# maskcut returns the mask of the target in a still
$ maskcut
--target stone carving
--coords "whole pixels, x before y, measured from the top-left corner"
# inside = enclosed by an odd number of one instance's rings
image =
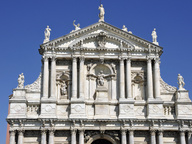
[[[184,88],[185,84],[184,79],[179,73],[178,76],[177,81],[178,79],[179,90],[186,90]]]
[[[29,85],[25,86],[25,90],[26,88],[28,92],[35,92],[33,91],[37,92],[40,92],[41,86],[41,76],[42,78],[41,74],[40,72],[40,74],[36,81],[33,83]]]
[[[16,88],[22,88],[20,89],[24,88],[24,77],[23,73],[21,73],[18,78],[18,87]]]
[[[100,17],[99,22],[104,22],[104,18],[105,12],[103,5],[101,4],[99,7],[100,12],[99,17],[99,19]]]
[[[191,105],[183,105],[183,106],[178,108],[179,113],[182,114],[187,114],[191,113],[192,109]]]
[[[60,86],[60,91],[62,96],[66,96],[67,94],[67,86],[65,82],[66,81],[64,81],[60,83],[61,87]]]
[[[173,93],[178,89],[175,87],[171,86],[164,82],[162,78],[160,78],[160,83],[161,93]]]
[[[88,65],[87,63],[87,71],[90,71],[91,67],[92,67],[93,63],[89,63]]]
[[[79,105],[76,105],[74,108],[76,112],[80,112],[83,108]]]
[[[14,108],[14,109],[16,112],[20,112],[24,110],[23,109],[21,105],[16,105]]]
[[[144,107],[142,106],[141,106],[137,107],[137,109],[135,111],[137,115],[143,115],[144,113]]]
[[[44,42],[43,43],[49,42],[50,38],[50,32],[51,30],[48,25],[44,32],[45,36]]]
[[[116,73],[116,65],[113,63],[110,64],[113,70],[113,73],[117,74]]]
[[[154,28],[154,31],[153,29],[151,36],[152,34],[152,39],[153,43],[158,45],[157,39],[156,28]]]
[[[98,47],[103,48],[105,48],[106,40],[106,33],[104,32],[100,32],[98,36],[97,35],[97,39]]]
[[[152,109],[151,107],[150,109],[151,110],[149,110],[151,114],[161,114],[161,110],[157,105],[153,105]]]
[[[53,108],[49,105],[48,104],[45,108],[46,113],[47,112],[50,112],[52,109]]]
[[[131,112],[132,114],[133,109],[134,108],[129,105],[125,105],[124,107],[123,105],[123,110],[127,113]]]

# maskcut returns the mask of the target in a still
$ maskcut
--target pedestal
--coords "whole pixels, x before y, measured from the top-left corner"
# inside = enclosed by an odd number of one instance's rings
[[[109,100],[108,96],[108,92],[107,88],[106,88],[103,86],[99,86],[96,90],[95,107],[95,114],[94,118],[97,119],[103,119],[103,118],[105,119],[108,118],[106,119],[110,118]]]
[[[163,119],[164,117],[164,113],[163,102],[162,101],[152,100],[153,101],[148,101],[147,110],[147,118],[150,119]]]
[[[70,105],[71,109],[70,118],[75,118],[79,119],[82,118],[86,118],[86,108],[84,107],[86,107],[84,102],[77,99],[76,100],[72,100],[71,103],[71,107]]]

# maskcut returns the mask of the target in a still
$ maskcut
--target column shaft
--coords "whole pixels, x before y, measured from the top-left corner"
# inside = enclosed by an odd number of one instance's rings
[[[15,131],[11,131],[9,132],[10,134],[9,144],[15,144]]]
[[[157,59],[155,60],[154,71],[154,80],[155,94],[155,98],[160,98],[160,72],[159,59]]]
[[[155,131],[151,131],[151,144],[156,144],[156,135]]]
[[[158,131],[158,144],[163,144],[163,132],[162,131]]]
[[[54,131],[50,130],[52,131],[49,131],[49,144],[54,144]]]
[[[47,144],[46,139],[46,131],[41,131],[41,144]]]
[[[23,131],[19,131],[18,136],[18,144],[23,144]]]
[[[190,130],[188,133],[188,144],[192,144],[192,132]]]
[[[79,144],[84,144],[84,131],[82,130],[80,130],[79,135]]]
[[[124,75],[124,60],[122,57],[120,60],[120,98],[123,98],[124,100],[125,96],[125,88]]]
[[[180,144],[186,144],[185,136],[185,132],[184,131],[180,131]]]
[[[77,58],[75,57],[73,57],[72,71],[72,98],[76,98],[75,99],[77,98]]]
[[[55,93],[56,87],[56,61],[55,57],[52,57],[51,62],[51,98],[56,98],[55,95],[56,91]]]
[[[152,66],[151,59],[148,59],[147,64],[147,85],[148,95],[148,99],[153,99],[153,89],[152,74]]]
[[[76,130],[72,130],[71,133],[71,144],[76,144]]]
[[[131,130],[129,132],[129,144],[134,144],[134,132],[135,131]]]
[[[132,98],[131,85],[131,62],[130,58],[128,58],[126,64],[126,79],[127,93],[127,98]]]
[[[123,130],[121,132],[121,138],[122,136],[121,143],[122,144],[127,144],[126,132],[127,131]]]
[[[48,91],[49,83],[49,64],[48,59],[45,55],[44,57],[44,63],[43,78],[43,98],[48,98],[48,93],[49,89]]]
[[[79,76],[80,74],[79,79],[79,90],[80,88],[79,92],[79,96],[81,99],[84,98],[84,82],[85,84],[84,79],[84,57],[80,57],[80,67]]]

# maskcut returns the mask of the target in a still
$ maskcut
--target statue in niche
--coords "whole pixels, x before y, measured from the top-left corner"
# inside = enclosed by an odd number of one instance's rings
[[[179,86],[179,90],[184,90],[185,82],[184,83],[184,78],[179,74],[178,73],[178,78],[177,78]]]
[[[105,75],[104,75],[102,70],[101,70],[97,77],[97,82],[98,86],[104,86],[104,79]]]
[[[61,95],[66,96],[67,94],[67,86],[64,80],[62,83],[61,81],[61,88],[60,89]]]
[[[18,87],[16,88],[24,88],[24,77],[23,73],[21,73],[18,78]]]
[[[99,21],[100,23],[101,21],[104,22],[104,18],[105,12],[103,5],[101,4],[99,7],[100,12],[99,17],[100,18]]]

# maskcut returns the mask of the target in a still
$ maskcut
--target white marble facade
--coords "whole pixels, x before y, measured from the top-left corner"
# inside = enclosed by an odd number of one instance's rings
[[[40,47],[39,52],[42,56],[42,71],[38,79],[32,85],[23,86],[24,78],[20,82],[20,86],[13,90],[13,95],[10,99],[10,113],[6,119],[10,125],[10,144],[69,144],[100,143],[125,144],[192,144],[192,103],[189,98],[188,91],[183,88],[178,89],[169,85],[163,81],[160,75],[160,59],[163,49],[155,43],[144,40],[128,32],[115,27],[101,20],[101,21],[85,28],[74,31],[69,34],[49,42],[50,32],[49,36]]]

